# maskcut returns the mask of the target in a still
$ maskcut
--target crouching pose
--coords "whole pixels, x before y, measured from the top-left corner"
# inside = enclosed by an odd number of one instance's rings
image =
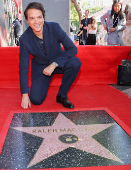
[[[72,41],[61,28],[58,23],[52,22],[47,22],[44,20],[45,16],[45,12],[43,7],[41,3],[34,2],[29,4],[28,5],[24,12],[25,17],[27,22],[29,26],[25,32],[24,32],[20,38],[20,63],[19,65],[20,69],[19,73],[20,77],[20,84],[22,96],[21,107],[25,109],[31,107],[31,103],[35,105],[39,105],[43,103],[47,94],[48,89],[51,80],[54,74],[63,74],[62,83],[59,89],[58,93],[56,97],[56,102],[61,104],[67,108],[74,108],[74,106],[67,98],[67,94],[72,84],[76,78],[80,68],[81,64],[79,58],[75,57],[77,51],[76,47]],[[31,74],[32,80],[31,88],[29,94],[28,78],[29,54],[33,55],[32,62],[32,70]],[[62,44],[65,50],[62,50],[61,44]]]

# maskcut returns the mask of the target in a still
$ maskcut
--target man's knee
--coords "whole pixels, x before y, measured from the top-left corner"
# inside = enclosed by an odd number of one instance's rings
[[[74,68],[79,69],[80,69],[81,65],[80,59],[76,57],[73,57],[72,62],[71,60],[72,64],[71,62],[73,68],[76,69]]]
[[[79,58],[75,57],[77,61],[77,66],[80,67],[81,67],[81,62]]]
[[[37,105],[38,105],[42,104],[45,99],[46,96],[42,96],[32,95],[31,93],[30,98],[30,100],[32,104]]]

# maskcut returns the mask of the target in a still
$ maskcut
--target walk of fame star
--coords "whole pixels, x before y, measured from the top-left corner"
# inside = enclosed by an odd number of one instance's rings
[[[81,125],[77,125],[75,124],[61,113],[59,113],[55,121],[52,126],[31,127],[12,127],[13,129],[33,135],[39,137],[43,138],[43,141],[33,158],[30,162],[28,166],[29,167],[30,167],[64,150],[70,147],[72,147],[92,154],[122,163],[123,163],[121,160],[103,146],[99,143],[93,138],[93,135],[97,134],[106,129],[114,125],[116,123],[101,124]]]

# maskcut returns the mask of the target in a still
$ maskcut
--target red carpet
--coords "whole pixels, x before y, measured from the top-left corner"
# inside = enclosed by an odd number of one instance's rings
[[[131,136],[131,98],[107,84],[115,84],[117,76],[117,68],[118,64],[120,64],[122,59],[125,59],[130,47],[95,47],[97,48],[91,47],[78,47],[78,57],[81,59],[82,65],[80,73],[72,88],[69,92],[69,100],[74,103],[75,107],[74,111],[81,110],[88,110],[103,109],[108,110],[108,112],[113,119]],[[55,98],[57,94],[58,90],[58,86],[61,80],[59,76],[53,81],[48,93],[47,97],[43,104],[39,106],[32,105],[31,109],[24,110],[20,108],[21,96],[19,86],[19,73],[18,75],[19,67],[18,69],[19,61],[19,48],[13,47],[15,48],[1,48],[0,53],[1,57],[0,58],[0,133],[0,144],[1,150],[4,140],[5,136],[9,127],[9,124],[13,115],[11,111],[28,112],[34,112],[57,111],[71,111],[68,109],[64,109],[61,105],[56,103]],[[123,166],[94,167],[76,168],[62,168],[62,170],[70,169],[71,170],[106,170],[131,170],[131,165],[125,165]]]

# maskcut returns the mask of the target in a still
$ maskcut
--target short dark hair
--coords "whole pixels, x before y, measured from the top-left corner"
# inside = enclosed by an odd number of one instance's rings
[[[85,12],[88,11],[89,14],[91,12],[88,10],[85,10]]]
[[[27,21],[28,17],[28,13],[27,15],[29,9],[37,9],[41,11],[44,18],[45,18],[45,12],[44,8],[42,4],[37,2],[31,2],[33,3],[29,3],[26,8],[24,12],[24,15]]]

